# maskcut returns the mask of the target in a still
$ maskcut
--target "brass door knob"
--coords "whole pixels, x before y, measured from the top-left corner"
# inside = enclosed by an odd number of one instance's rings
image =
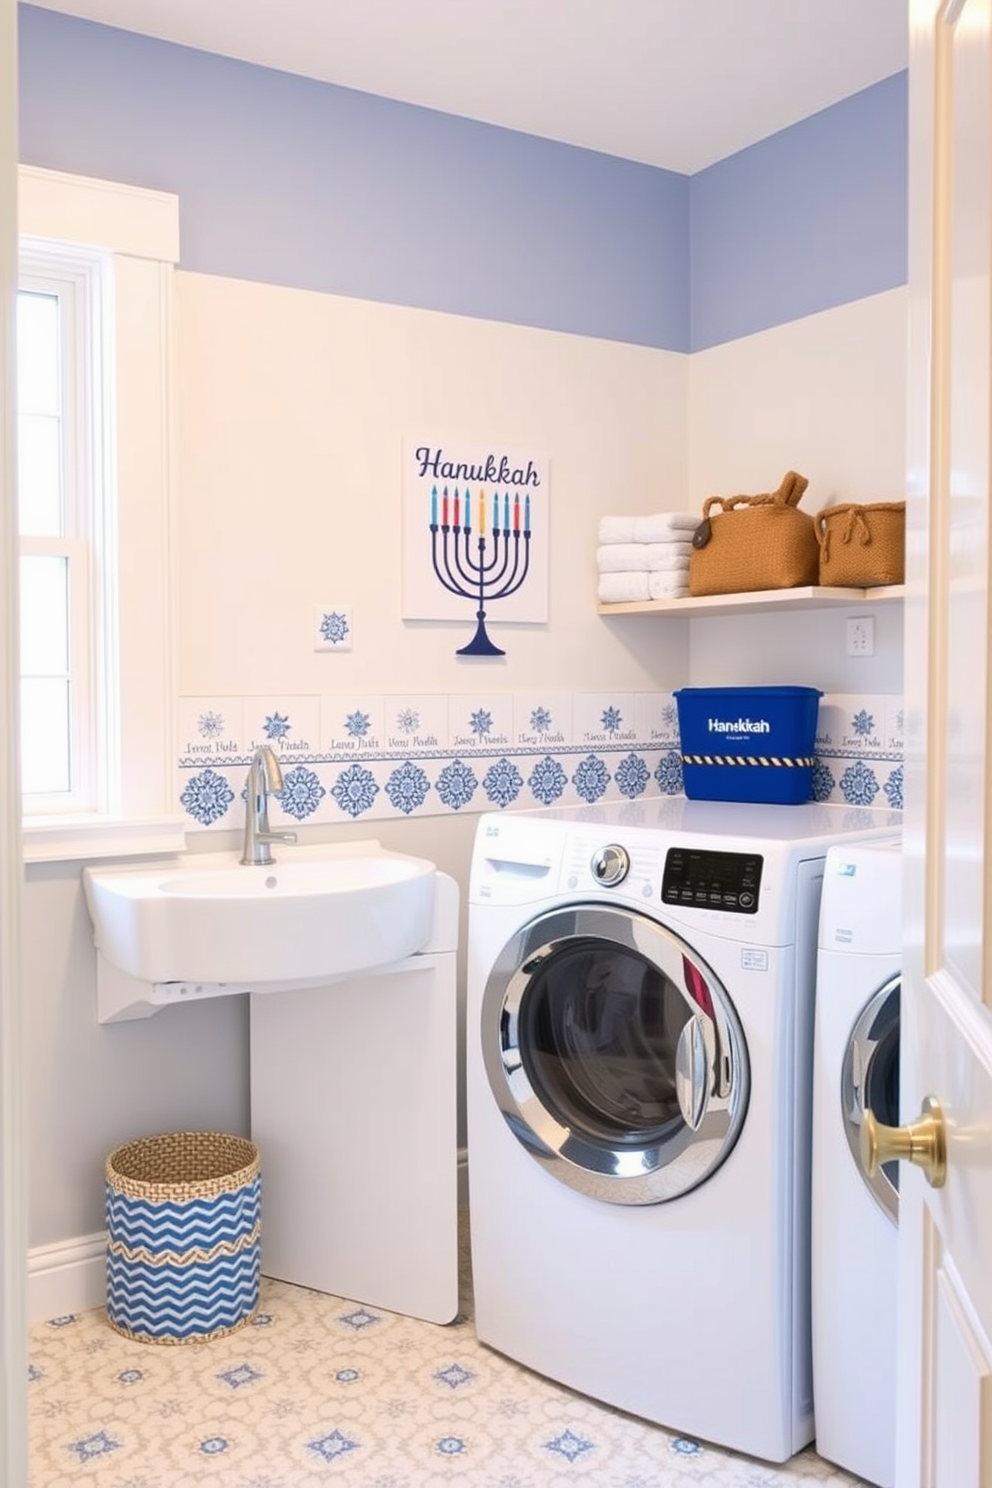
[[[921,1168],[931,1188],[940,1188],[945,1184],[947,1167],[946,1145],[946,1122],[939,1102],[931,1095],[924,1099],[922,1113],[918,1120],[905,1126],[893,1127],[879,1123],[870,1109],[864,1112],[861,1126],[860,1147],[862,1164],[868,1177],[873,1177],[881,1165],[894,1160],[906,1160]]]

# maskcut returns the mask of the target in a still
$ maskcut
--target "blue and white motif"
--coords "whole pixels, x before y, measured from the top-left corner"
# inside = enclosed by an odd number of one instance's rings
[[[860,760],[845,770],[840,778],[840,788],[844,799],[849,805],[871,806],[879,789],[879,784],[874,772]]]
[[[606,792],[610,779],[610,775],[603,761],[593,754],[589,754],[585,759],[579,763],[572,777],[572,783],[581,798],[591,804],[598,800]]]
[[[814,802],[828,802],[835,787],[835,778],[828,766],[821,759],[816,759],[812,769],[811,780],[811,797]]]
[[[904,782],[904,767],[900,764],[891,773],[883,788],[890,808],[896,810],[902,810],[904,806],[903,786]]]
[[[189,780],[180,796],[180,801],[187,813],[203,826],[207,826],[224,816],[235,796],[229,785],[225,776],[209,767]]]
[[[283,810],[300,822],[315,812],[326,793],[315,772],[300,765],[283,774],[283,789],[277,794]]]
[[[258,1379],[262,1378],[262,1374],[246,1362],[237,1367],[219,1374],[217,1378],[228,1385],[234,1391],[243,1385],[249,1384]]]
[[[326,1436],[307,1443],[308,1448],[314,1452],[326,1462],[331,1462],[360,1446],[359,1442],[344,1435],[336,1429]]]
[[[420,727],[420,714],[415,710],[406,708],[399,711],[396,717],[396,725],[399,732],[407,735],[416,733]]]
[[[272,715],[267,716],[262,730],[270,740],[277,740],[286,737],[290,731],[290,723],[287,715],[281,715],[278,711],[274,711]]]
[[[413,811],[423,805],[431,786],[426,773],[417,765],[408,760],[390,774],[385,786],[386,795],[393,807],[409,816]]]
[[[662,794],[672,796],[682,793],[683,789],[683,776],[681,756],[677,750],[670,750],[662,755],[654,772],[654,777]]]
[[[490,767],[483,779],[483,785],[487,798],[494,804],[501,808],[507,807],[516,800],[523,786],[523,779],[519,771],[513,763],[504,757]]]
[[[618,789],[623,796],[632,800],[644,793],[651,776],[647,766],[641,757],[631,752],[617,764],[614,775]]]
[[[350,630],[346,615],[336,611],[323,613],[319,628],[321,636],[324,640],[336,645],[344,641],[348,635]]]
[[[692,1456],[701,1455],[703,1450],[699,1443],[683,1437],[674,1437],[670,1444],[671,1450],[682,1456]]]
[[[354,819],[372,806],[379,789],[372,772],[356,763],[340,773],[331,793],[339,807]]]
[[[672,730],[677,729],[678,721],[678,713],[677,704],[673,701],[669,701],[662,706],[661,711],[661,720],[666,727]]]
[[[204,739],[215,739],[223,733],[224,727],[224,717],[216,712],[211,710],[203,713],[197,721],[197,730]]]
[[[357,710],[346,716],[344,727],[347,734],[354,738],[364,738],[368,733],[371,721],[369,715]]]
[[[96,1457],[108,1454],[122,1446],[121,1442],[109,1436],[107,1430],[102,1430],[90,1436],[69,1444],[69,1450],[76,1453],[80,1463],[85,1463]]]
[[[436,1449],[440,1455],[448,1457],[459,1455],[466,1450],[466,1444],[463,1439],[455,1437],[446,1437],[435,1442]]]
[[[479,709],[470,715],[470,729],[481,741],[492,731],[493,721],[491,713],[484,709]]]
[[[594,1449],[593,1443],[579,1436],[569,1428],[544,1444],[549,1451],[557,1453],[566,1458],[567,1462],[572,1463],[585,1453]]]
[[[382,1321],[380,1316],[372,1313],[363,1307],[359,1307],[350,1313],[341,1315],[340,1320],[354,1331],[359,1332]]]
[[[359,1371],[352,1368],[346,1368],[336,1372],[334,1376],[336,1382],[344,1384],[350,1384],[358,1382],[361,1377]]]
[[[435,1371],[433,1378],[453,1390],[477,1377],[475,1373],[454,1362],[442,1370]]]
[[[136,1369],[129,1369],[121,1372],[117,1377],[119,1382],[126,1385],[140,1382],[144,1377],[143,1371]]]
[[[858,737],[865,738],[871,735],[875,727],[874,718],[866,709],[862,709],[853,716],[851,726],[853,731]]]
[[[602,726],[607,733],[612,734],[616,732],[620,727],[623,721],[621,711],[613,706],[605,708],[601,716]]]
[[[463,763],[460,759],[456,759],[442,770],[436,783],[437,792],[443,804],[454,810],[460,809],[471,801],[478,784],[476,777],[470,768]]]
[[[530,728],[539,735],[549,732],[552,724],[552,714],[548,709],[539,706],[531,711],[530,718]]]
[[[227,1451],[230,1444],[227,1439],[219,1436],[215,1436],[206,1439],[200,1443],[199,1449],[200,1453],[206,1456],[215,1456],[220,1455]]]
[[[527,783],[535,799],[545,806],[549,806],[561,797],[567,784],[567,777],[560,763],[547,754],[543,760],[536,763],[528,779]]]

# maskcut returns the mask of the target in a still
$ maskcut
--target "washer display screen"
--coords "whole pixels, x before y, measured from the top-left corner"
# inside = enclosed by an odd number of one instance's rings
[[[661,897],[663,903],[685,905],[736,913],[755,914],[757,910],[763,859],[758,855],[671,848],[666,855]]]

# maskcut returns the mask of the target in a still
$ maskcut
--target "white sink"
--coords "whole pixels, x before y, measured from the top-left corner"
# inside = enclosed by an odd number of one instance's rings
[[[423,949],[432,933],[436,866],[430,861],[385,850],[375,840],[327,846],[281,847],[272,866],[241,866],[238,853],[198,854],[154,866],[84,869],[83,880],[98,952],[117,970],[146,983],[260,984],[305,981],[365,971],[394,962]]]

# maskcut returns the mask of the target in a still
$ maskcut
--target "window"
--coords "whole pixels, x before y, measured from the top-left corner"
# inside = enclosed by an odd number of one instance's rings
[[[174,196],[24,167],[19,172],[20,279],[17,306],[18,488],[21,547],[21,717],[25,855],[29,860],[174,850],[185,845],[174,780],[170,503],[171,460],[172,280],[178,253],[178,203]]]
[[[113,658],[99,655],[111,639],[97,623],[96,604],[103,579],[114,580],[99,548],[113,492],[101,457],[100,418],[111,401],[100,354],[102,263],[77,253],[65,260],[54,252],[22,254],[17,306],[18,504],[20,538],[21,772],[25,813],[96,811],[106,800],[97,770],[103,731],[97,725],[97,677],[114,674]]]

